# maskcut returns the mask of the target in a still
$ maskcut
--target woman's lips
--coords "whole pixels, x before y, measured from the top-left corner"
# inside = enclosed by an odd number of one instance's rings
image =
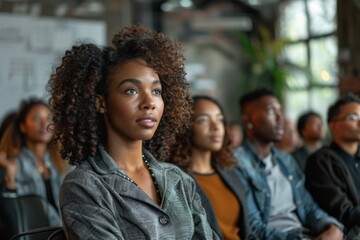
[[[149,117],[146,117],[138,119],[135,121],[141,126],[147,128],[153,128],[156,124],[157,120],[155,118]]]
[[[211,136],[210,140],[211,138],[211,141],[216,142],[222,142],[223,141],[223,137],[221,136]]]

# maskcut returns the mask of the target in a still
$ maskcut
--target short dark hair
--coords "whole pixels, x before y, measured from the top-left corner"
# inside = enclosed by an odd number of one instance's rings
[[[340,98],[333,104],[329,107],[327,117],[327,122],[329,123],[334,120],[335,117],[339,114],[341,107],[347,104],[355,102],[360,104],[360,98],[357,96],[351,93],[349,93]]]
[[[241,96],[239,100],[239,105],[242,112],[243,110],[245,105],[253,101],[265,96],[275,96],[275,93],[271,90],[267,88],[259,88],[252,91],[248,92]]]
[[[313,116],[317,117],[321,119],[321,116],[317,113],[313,111],[309,111],[304,113],[298,118],[297,125],[297,129],[300,136],[301,137],[303,138],[302,130],[304,129],[310,117]]]

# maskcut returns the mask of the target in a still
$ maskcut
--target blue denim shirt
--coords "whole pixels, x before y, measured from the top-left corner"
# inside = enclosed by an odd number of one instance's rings
[[[234,153],[238,161],[240,175],[247,191],[246,196],[248,208],[250,226],[255,233],[262,239],[280,239],[278,240],[286,239],[288,234],[267,226],[270,211],[271,197],[271,193],[267,181],[265,170],[265,165],[256,152],[254,148],[248,140],[245,140],[243,145],[235,150]],[[310,195],[304,186],[304,176],[292,156],[274,147],[271,150],[274,162],[279,165],[281,171],[289,181],[292,188],[294,202],[296,206],[296,213],[303,226],[311,230],[314,235],[317,235],[325,229],[330,224],[336,224],[341,230],[343,225],[319,208]]]
[[[29,195],[33,194],[41,197],[46,200],[47,198],[46,186],[45,186],[43,178],[37,169],[35,157],[29,149],[23,146],[17,159],[18,163],[18,167],[16,175],[16,193],[18,196]],[[49,224],[52,226],[61,226],[61,218],[59,210],[59,201],[58,203],[61,182],[61,178],[58,173],[51,159],[48,151],[43,159],[45,164],[49,169],[50,173],[50,182],[54,199],[56,206],[56,210],[49,202],[47,205],[47,212],[49,220]],[[0,176],[4,175],[3,171],[0,169]],[[4,187],[1,191],[6,191]],[[4,179],[1,176],[0,179]]]
[[[201,240],[212,239],[218,239],[213,233],[207,220],[205,211],[201,204],[201,199],[197,193],[193,179],[179,168],[172,164],[156,161],[152,155],[144,149],[143,152],[151,168],[159,188],[162,201],[159,206],[144,192],[133,183],[124,178],[126,172],[119,168],[104,148],[100,147],[100,154],[82,163],[65,177],[61,190],[60,201],[64,228],[68,239],[128,239],[134,240],[157,239],[197,239]]]

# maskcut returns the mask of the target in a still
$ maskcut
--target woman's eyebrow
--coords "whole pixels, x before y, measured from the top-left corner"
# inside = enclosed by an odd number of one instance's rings
[[[139,80],[137,79],[125,79],[119,83],[117,87],[117,88],[121,86],[126,83],[140,84],[143,83]],[[154,85],[162,83],[159,81],[161,80],[154,80],[152,84]]]
[[[123,84],[128,83],[141,84],[141,81],[137,79],[126,79],[122,80],[118,85],[117,88],[123,85]]]

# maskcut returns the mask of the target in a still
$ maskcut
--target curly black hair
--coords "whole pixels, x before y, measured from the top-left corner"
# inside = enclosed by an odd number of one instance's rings
[[[190,167],[191,169],[191,149],[193,145],[191,140],[192,136],[192,125],[189,127],[184,135],[179,135],[177,139],[177,144],[173,146],[171,153],[170,159],[169,161],[183,169],[186,172],[191,172]],[[211,157],[213,162],[214,163],[221,168],[228,168],[234,166],[236,162],[232,152],[230,148],[230,140],[226,131],[225,130],[225,135],[223,145],[219,152],[213,152]],[[224,127],[227,125],[226,120],[223,108],[217,100],[209,96],[203,95],[198,95],[192,97],[193,103],[193,109],[197,102],[201,100],[206,100],[216,104],[219,108],[224,117]]]
[[[144,141],[144,147],[148,150],[159,160],[168,161],[171,144],[175,143],[177,136],[184,133],[191,120],[191,98],[188,84],[185,77],[183,49],[179,43],[161,33],[137,25],[123,28],[113,39],[111,47],[101,48],[93,44],[83,44],[73,47],[65,53],[60,66],[58,66],[48,82],[47,89],[50,94],[50,106],[53,112],[53,120],[56,139],[60,141],[62,146],[61,154],[63,158],[68,159],[70,164],[76,165],[84,161],[90,156],[95,156],[98,152],[98,145],[105,142],[106,133],[104,120],[96,108],[96,95],[106,96],[108,80],[112,73],[121,65],[135,59],[141,59],[159,75],[162,87],[162,96],[164,103],[164,112],[158,128],[152,139]]]

